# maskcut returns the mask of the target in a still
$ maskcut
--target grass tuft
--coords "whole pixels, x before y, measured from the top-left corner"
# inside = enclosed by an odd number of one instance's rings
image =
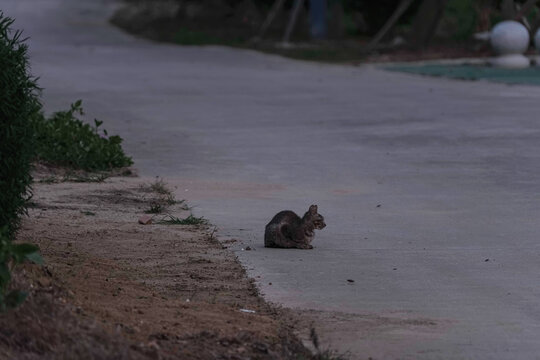
[[[145,211],[146,214],[158,214],[162,213],[165,209],[164,206],[158,203],[154,203],[152,204],[151,204],[150,208],[146,210]]]
[[[157,222],[157,224],[170,225],[206,225],[208,224],[208,220],[203,217],[196,217],[191,214],[189,216],[183,219],[170,215],[168,215],[164,218],[161,220]]]
[[[156,177],[156,181],[150,184],[149,183],[149,187],[150,191],[163,195],[171,196],[172,195],[172,191],[167,187],[167,183],[162,179]]]

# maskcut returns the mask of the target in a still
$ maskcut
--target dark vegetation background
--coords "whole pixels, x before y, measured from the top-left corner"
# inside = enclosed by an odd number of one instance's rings
[[[473,34],[489,31],[493,25],[504,19],[516,19],[526,24],[532,33],[538,28],[540,17],[536,1],[528,0],[388,0],[369,1],[365,0],[327,0],[327,21],[328,35],[323,39],[312,39],[310,34],[309,1],[305,0],[290,40],[296,46],[285,48],[279,45],[283,39],[294,2],[290,0],[286,1],[262,37],[261,28],[275,0],[129,0],[128,5],[116,13],[110,21],[131,33],[154,40],[178,43],[184,45],[202,45],[213,44],[253,48],[282,55],[311,60],[340,61],[360,60],[373,53],[390,53],[408,51],[420,52],[429,49],[440,57],[480,56],[489,54],[488,42],[475,40]],[[398,20],[372,47],[371,41],[403,2],[410,4],[401,16]],[[527,8],[526,12],[520,15],[520,10]]]

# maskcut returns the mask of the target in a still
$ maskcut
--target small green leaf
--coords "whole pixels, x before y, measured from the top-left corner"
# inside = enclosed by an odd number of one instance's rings
[[[25,255],[25,257],[26,259],[34,263],[39,265],[43,265],[44,263],[44,261],[42,257],[38,251]]]
[[[40,250],[37,246],[31,244],[23,243],[24,244],[19,244],[11,245],[11,253],[13,258],[16,263],[20,263],[25,259],[29,259],[28,256],[32,258],[31,254],[36,253]]]

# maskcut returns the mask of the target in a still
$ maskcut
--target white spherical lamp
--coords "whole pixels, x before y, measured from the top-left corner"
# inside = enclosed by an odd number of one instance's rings
[[[523,54],[528,48],[530,39],[528,30],[524,25],[516,21],[508,20],[499,23],[491,30],[490,41],[493,49],[498,56],[491,60],[491,65],[510,68],[522,68],[530,66],[530,61]]]
[[[527,28],[522,24],[516,21],[508,20],[499,23],[492,29],[490,38],[492,47],[496,53],[500,55],[509,54],[522,54],[527,50],[529,43],[529,34]]]
[[[534,43],[537,50],[538,51],[540,52],[540,27],[536,32],[534,38]]]
[[[538,52],[540,52],[540,27],[536,32],[534,36],[534,44],[537,51]],[[535,64],[536,66],[540,66],[540,56],[536,56],[535,59]]]

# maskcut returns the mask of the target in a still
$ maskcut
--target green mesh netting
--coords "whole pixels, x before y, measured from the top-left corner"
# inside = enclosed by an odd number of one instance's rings
[[[486,80],[511,84],[519,84],[540,85],[540,67],[532,67],[524,69],[508,69],[479,65],[454,65],[431,64],[427,65],[404,65],[390,66],[382,67],[386,70],[395,71],[432,76],[437,76],[444,77],[467,80]]]

